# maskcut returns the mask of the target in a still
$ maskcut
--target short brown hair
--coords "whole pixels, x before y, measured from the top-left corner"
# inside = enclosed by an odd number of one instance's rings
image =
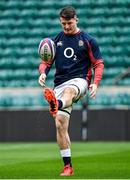
[[[67,7],[62,8],[59,15],[60,15],[60,17],[67,19],[65,20],[70,20],[72,17],[73,19],[76,14],[76,11],[74,7],[70,6],[65,6]]]

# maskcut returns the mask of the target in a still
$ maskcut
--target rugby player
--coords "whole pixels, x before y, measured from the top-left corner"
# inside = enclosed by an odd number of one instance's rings
[[[71,160],[71,144],[69,135],[68,131],[70,116],[72,110],[73,104],[83,97],[89,92],[90,94],[90,98],[96,98],[97,89],[102,78],[104,67],[103,59],[97,42],[95,38],[90,35],[86,32],[82,31],[78,26],[78,19],[75,8],[71,6],[67,6],[62,8],[59,14],[60,23],[64,31],[61,32],[53,39],[56,45],[56,54],[54,60],[52,64],[42,61],[39,66],[39,70],[40,74],[39,78],[39,82],[42,87],[45,83],[46,77],[48,73],[51,68],[53,63],[55,63],[56,72],[54,78],[54,89],[44,88],[43,92],[45,98],[49,104],[50,108],[50,112],[55,119],[56,130],[57,138],[57,142],[60,148],[60,153],[64,163],[64,168],[60,175],[63,176],[72,176],[74,173],[74,171]],[[94,76],[92,81],[92,68],[94,72]]]

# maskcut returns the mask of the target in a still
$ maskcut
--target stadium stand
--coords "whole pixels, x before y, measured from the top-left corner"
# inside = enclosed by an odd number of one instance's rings
[[[40,60],[38,56],[37,50],[39,43],[42,38],[55,36],[61,29],[59,24],[58,15],[59,9],[66,5],[73,5],[77,10],[79,18],[79,26],[84,30],[96,37],[100,45],[102,54],[105,62],[105,69],[103,79],[101,83],[101,88],[99,88],[99,92],[95,101],[90,100],[90,106],[103,107],[130,106],[130,81],[129,74],[115,85],[115,78],[125,71],[130,65],[130,13],[129,9],[130,5],[130,0],[96,0],[98,1],[90,0],[63,0],[59,1],[49,0],[28,0],[24,1],[12,0],[2,0],[0,3],[0,108],[23,108],[28,107],[30,108],[46,106],[46,102],[42,98],[42,90],[39,86],[37,81],[39,76],[38,67]],[[53,87],[52,79],[54,75],[54,67],[47,78],[47,85]],[[112,93],[113,90],[116,93]]]

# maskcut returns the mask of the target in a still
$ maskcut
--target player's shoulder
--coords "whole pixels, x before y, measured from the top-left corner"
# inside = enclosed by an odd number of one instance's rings
[[[87,44],[90,44],[92,46],[97,46],[98,44],[96,37],[93,36],[86,32],[83,32],[82,30],[82,35],[85,42],[87,42]]]
[[[54,38],[53,36],[53,41],[55,42],[59,41],[64,34],[63,32],[59,32]]]
[[[83,31],[81,31],[81,35],[85,40],[89,42],[94,41],[96,41],[96,37],[95,37],[88,33]]]

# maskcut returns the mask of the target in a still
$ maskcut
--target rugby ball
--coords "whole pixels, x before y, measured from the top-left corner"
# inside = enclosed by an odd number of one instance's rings
[[[44,38],[46,39],[41,40],[40,45],[39,43],[38,53],[41,59],[44,61],[48,62],[49,60],[49,62],[53,60],[55,56],[56,51],[56,47],[54,41],[53,40],[49,38]]]

